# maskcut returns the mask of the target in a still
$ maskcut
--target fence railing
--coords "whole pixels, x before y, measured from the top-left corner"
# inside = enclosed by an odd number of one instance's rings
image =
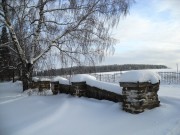
[[[174,72],[158,72],[158,73],[161,77],[161,83],[166,84],[180,84],[180,73]]]
[[[180,85],[180,73],[174,72],[158,72],[159,76],[160,74],[161,80],[161,84],[175,84]],[[111,73],[107,74],[95,73],[90,74],[95,77],[96,77],[96,79],[101,81],[113,83],[119,83],[120,81],[120,76],[124,73],[120,72],[119,73],[109,74]],[[72,76],[74,75],[64,75],[61,77],[64,77],[68,79]],[[53,76],[49,77],[49,75],[48,78],[51,78],[49,79],[53,78]]]
[[[122,73],[116,73],[112,74],[90,74],[95,77],[96,77],[97,80],[107,82],[115,83],[119,83],[119,80]]]
[[[161,84],[180,84],[180,73],[174,72],[158,72],[159,76],[160,74],[161,80]],[[115,73],[113,74],[90,74],[96,77],[96,79],[101,81],[115,83],[119,83],[120,79],[119,81],[120,77],[123,73]]]

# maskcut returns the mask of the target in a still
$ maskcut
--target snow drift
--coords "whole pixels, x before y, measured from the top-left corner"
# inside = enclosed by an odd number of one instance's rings
[[[148,110],[143,113],[136,115],[124,112],[122,109],[121,104],[103,100],[99,100],[86,98],[82,97],[81,98],[75,97],[68,95],[62,94],[54,96],[29,96],[22,94],[22,87],[20,82],[16,83],[7,82],[5,83],[0,83],[0,134],[3,135],[58,135],[73,135],[71,134],[80,135],[112,135],[118,135],[179,135],[180,131],[180,90],[180,86],[161,85],[159,92],[159,96],[161,101],[160,107],[150,110]]]

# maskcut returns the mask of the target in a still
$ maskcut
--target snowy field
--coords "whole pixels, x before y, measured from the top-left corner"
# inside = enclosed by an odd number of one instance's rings
[[[180,135],[180,86],[176,85],[161,85],[159,92],[160,102],[161,100],[161,106],[157,108],[151,110],[147,110],[143,113],[139,114],[132,114],[122,111],[121,103],[114,103],[109,101],[75,97],[68,95],[63,94],[54,96],[53,95],[45,96],[40,96],[36,95],[32,96],[28,96],[26,93],[22,93],[22,87],[20,82],[13,83],[9,82],[0,83],[0,135]]]
[[[176,72],[177,70],[176,69],[172,69],[168,68],[169,69],[141,69],[142,71],[144,70],[147,71],[145,70],[156,72]],[[110,74],[123,73],[130,71],[138,71],[136,70],[128,70],[126,71],[119,71],[105,72],[100,72],[95,74]],[[92,72],[92,74],[93,74],[93,73]]]

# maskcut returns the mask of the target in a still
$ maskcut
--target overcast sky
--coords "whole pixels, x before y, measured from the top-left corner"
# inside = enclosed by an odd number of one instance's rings
[[[167,67],[175,68],[177,63],[180,65],[180,7],[179,9],[180,4],[180,0],[136,0],[136,3],[132,6],[130,10],[130,14],[126,17],[121,19],[119,24],[112,33],[112,37],[118,40],[117,44],[115,47],[115,52],[113,56],[109,56],[105,58],[105,60],[102,64],[161,64],[169,66]]]

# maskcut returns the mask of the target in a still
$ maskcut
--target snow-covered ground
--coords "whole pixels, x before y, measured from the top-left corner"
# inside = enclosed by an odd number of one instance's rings
[[[145,112],[138,114],[132,114],[122,111],[121,103],[116,103],[104,100],[89,99],[82,97],[81,98],[63,94],[58,95],[40,96],[36,95],[32,96],[28,96],[26,93],[22,93],[22,87],[20,82],[14,83],[8,82],[0,83],[0,135],[180,135],[180,86],[176,85],[161,85],[159,92],[159,97],[161,102],[161,106],[157,108],[150,110],[146,110]]]
[[[176,69],[172,69],[168,68],[169,69],[141,69],[142,71],[144,70],[147,71],[145,70],[156,72],[176,72],[177,70]],[[100,72],[95,74],[113,74],[124,73],[130,71],[138,71],[136,70],[128,70],[126,71],[118,71],[104,72]],[[92,74],[94,74],[93,72]]]

